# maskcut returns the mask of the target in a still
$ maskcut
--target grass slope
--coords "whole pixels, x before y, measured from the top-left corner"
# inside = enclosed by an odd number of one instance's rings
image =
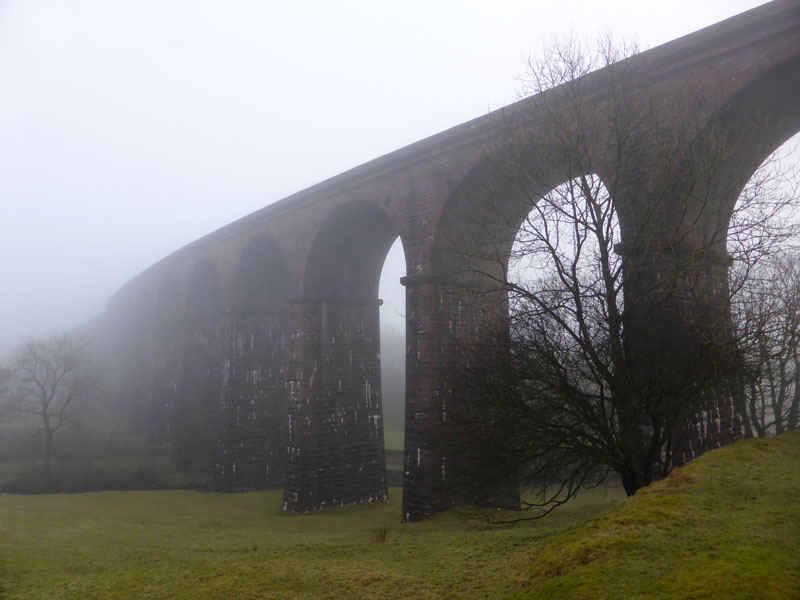
[[[119,598],[337,598],[597,598],[667,597],[684,598],[800,598],[800,434],[778,440],[745,442],[707,454],[677,475],[618,504],[613,497],[586,496],[541,521],[507,529],[472,528],[459,514],[448,513],[418,524],[400,525],[399,490],[392,490],[392,502],[293,516],[282,512],[279,491],[228,495],[179,491],[157,492],[114,492],[26,497],[7,494],[0,496],[0,599]],[[373,541],[373,531],[389,525],[385,544]]]
[[[638,493],[604,515],[573,526],[568,532],[553,537],[535,554],[528,589],[513,596],[517,598],[668,598],[785,599],[800,598],[800,433],[789,433],[778,439],[743,441],[707,454]]]

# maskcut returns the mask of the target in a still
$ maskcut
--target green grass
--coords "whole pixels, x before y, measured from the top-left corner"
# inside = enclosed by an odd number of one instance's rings
[[[800,598],[800,433],[790,433],[778,439],[744,441],[707,454],[666,479],[641,490],[608,513],[572,526],[569,531],[556,536],[532,554],[529,588],[516,593],[514,598],[669,598],[783,599]]]
[[[404,447],[404,430],[385,429],[384,434],[384,441],[385,449],[390,450],[402,450]]]
[[[611,498],[592,495],[552,516],[547,521],[507,530],[482,530],[454,511],[415,525],[400,524],[400,489],[391,489],[391,502],[336,509],[308,515],[288,515],[281,510],[281,492],[261,492],[231,495],[178,491],[148,492],[113,492],[25,497],[0,495],[0,598],[192,598],[404,598],[459,598],[501,595],[510,584],[509,573],[524,575],[530,550],[565,524],[612,506]],[[388,526],[385,543],[375,542],[375,531]]]
[[[418,524],[400,525],[400,490],[392,489],[390,503],[336,509],[308,515],[288,515],[282,511],[280,491],[227,495],[179,491],[98,493],[25,497],[0,495],[0,600],[50,598],[282,598],[401,598],[405,600],[435,598],[800,598],[800,434],[776,440],[743,442],[708,454],[683,470],[685,477],[659,483],[618,504],[614,496],[587,495],[541,521],[505,529],[483,529],[453,511]],[[386,542],[375,541],[386,526]]]

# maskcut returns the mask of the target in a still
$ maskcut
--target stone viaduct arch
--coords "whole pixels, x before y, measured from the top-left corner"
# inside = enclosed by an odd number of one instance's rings
[[[290,279],[285,257],[277,243],[267,235],[260,235],[249,242],[236,265],[230,309],[222,315],[222,375],[219,405],[215,473],[216,488],[227,491],[240,491],[280,485],[286,468],[288,392],[286,383],[289,369],[289,313]]]
[[[567,106],[577,84],[597,126],[588,169],[602,178],[620,206],[624,259],[641,283],[625,292],[635,296],[658,270],[658,264],[636,262],[640,249],[630,235],[646,216],[641,191],[664,183],[652,174],[663,166],[654,152],[663,136],[679,139],[682,125],[674,107],[691,106],[691,114],[728,145],[724,170],[706,185],[724,223],[740,190],[765,156],[800,129],[800,4],[795,0],[775,0],[762,6],[589,75],[408,146],[311,187],[211,233],[168,256],[126,284],[110,302],[106,322],[125,324],[107,327],[121,358],[120,370],[136,396],[132,401],[149,408],[152,438],[171,442],[176,459],[212,470],[217,489],[234,491],[283,484],[287,510],[300,511],[386,499],[379,371],[378,280],[386,252],[399,234],[406,254],[406,418],[403,514],[407,520],[419,520],[452,504],[459,495],[446,485],[448,467],[456,458],[446,438],[448,411],[458,408],[458,387],[452,367],[460,358],[459,347],[488,327],[486,305],[464,302],[452,289],[486,286],[470,265],[488,247],[501,265],[525,213],[515,177],[534,174],[542,194],[565,180],[569,167],[525,152],[524,139],[556,137],[548,111]],[[640,144],[624,156],[624,169],[603,141],[603,104],[609,80],[624,72],[632,93],[648,90],[660,99],[642,125]],[[729,414],[715,417],[716,428],[689,453],[726,441],[733,433]],[[682,161],[701,161],[707,150],[697,137],[680,145]],[[653,223],[670,223],[676,209],[665,192]],[[524,168],[511,175],[502,169],[509,156],[524,157]],[[481,301],[497,307],[504,299],[484,294]],[[653,226],[649,240],[659,240],[666,229]]]
[[[386,489],[380,375],[380,340],[378,287],[383,260],[398,234],[393,221],[383,209],[371,203],[355,200],[333,208],[310,243],[299,295],[292,299],[293,321],[300,328],[295,334],[289,429],[289,467],[287,471],[286,505],[296,511],[388,498]]]

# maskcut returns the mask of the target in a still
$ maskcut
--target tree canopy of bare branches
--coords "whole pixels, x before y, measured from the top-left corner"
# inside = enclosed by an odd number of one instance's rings
[[[800,420],[800,258],[795,253],[775,257],[753,270],[735,298],[733,305],[733,322],[744,358],[741,393],[746,407],[746,425],[749,435],[760,437],[779,435],[787,430],[797,430]]]
[[[15,411],[29,416],[36,429],[44,437],[42,454],[45,476],[49,479],[53,478],[52,463],[54,452],[54,441],[57,433],[70,422],[76,405],[95,394],[98,388],[97,380],[90,370],[90,361],[86,351],[87,344],[66,334],[62,334],[43,339],[31,339],[18,348],[14,356],[13,368],[15,376],[11,393]]]

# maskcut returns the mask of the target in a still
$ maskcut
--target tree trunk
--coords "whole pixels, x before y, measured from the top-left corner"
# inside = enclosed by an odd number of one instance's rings
[[[52,469],[51,465],[53,445],[53,430],[45,430],[45,443],[43,459],[44,461],[44,469],[45,475],[48,480],[52,479]]]
[[[634,495],[636,491],[642,487],[648,484],[638,481],[636,475],[631,473],[620,473],[622,484],[627,496],[629,497]]]
[[[795,366],[795,372],[794,391],[787,422],[787,430],[798,430],[798,422],[800,415],[800,365],[796,361]]]

